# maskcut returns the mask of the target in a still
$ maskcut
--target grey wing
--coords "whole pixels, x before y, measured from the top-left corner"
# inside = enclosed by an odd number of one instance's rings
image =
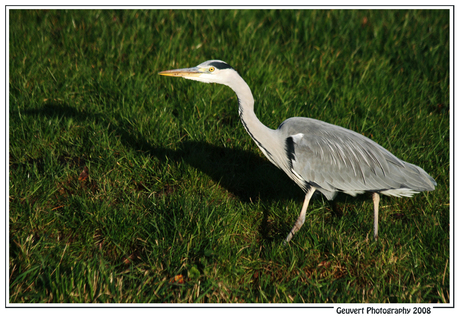
[[[290,118],[279,127],[280,132],[286,136],[285,147],[289,161],[290,169],[296,179],[301,178],[309,184],[316,187],[329,199],[333,199],[338,191],[353,195],[367,191],[376,191],[387,195],[408,196],[421,191],[433,190],[436,183],[424,170],[419,167],[401,160],[379,145],[366,137],[347,129],[320,121],[308,118]]]

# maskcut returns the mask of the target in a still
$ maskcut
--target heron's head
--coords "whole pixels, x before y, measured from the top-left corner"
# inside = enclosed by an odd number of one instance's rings
[[[198,81],[206,83],[216,83],[220,84],[229,85],[233,77],[238,74],[232,67],[225,62],[220,60],[210,60],[205,62],[204,62],[195,67],[179,69],[169,70],[160,72],[159,75],[177,77],[181,77],[187,79]]]

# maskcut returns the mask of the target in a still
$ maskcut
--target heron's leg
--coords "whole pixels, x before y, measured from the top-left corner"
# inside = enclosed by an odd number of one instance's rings
[[[378,217],[379,203],[380,197],[378,193],[374,192],[373,194],[372,192],[372,197],[374,205],[374,238],[377,242],[378,236]]]
[[[304,200],[303,207],[302,207],[300,215],[294,225],[287,237],[284,243],[285,244],[286,244],[291,240],[293,236],[302,226],[305,220],[306,212],[307,209],[311,198],[316,189],[317,188],[311,187],[310,187],[307,192]]]

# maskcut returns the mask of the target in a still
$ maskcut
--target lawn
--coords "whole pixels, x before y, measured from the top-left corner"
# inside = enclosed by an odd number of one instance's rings
[[[450,303],[450,137],[449,10],[19,10],[9,10],[9,303],[132,303]],[[338,195],[336,209],[320,194],[311,201],[304,226],[286,247],[282,243],[300,213],[304,192],[264,157],[239,121],[237,96],[227,87],[158,76],[158,71],[195,66],[209,59],[222,59],[238,70],[254,92],[256,114],[265,125],[275,129],[284,119],[295,116],[311,117],[352,129],[374,140],[400,158],[424,168],[437,182],[436,190],[407,198],[381,197],[379,241],[373,241],[373,205],[369,194],[356,197]]]

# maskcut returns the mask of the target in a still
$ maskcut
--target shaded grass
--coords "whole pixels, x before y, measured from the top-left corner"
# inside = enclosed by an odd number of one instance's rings
[[[10,121],[9,302],[305,302],[309,303],[390,302],[450,302],[449,247],[449,14],[442,10],[331,11],[223,10],[10,10],[9,111]],[[227,87],[160,78],[156,72],[170,68],[194,66],[210,58],[224,59],[240,72],[253,90],[258,117],[272,129],[291,116],[308,116],[353,129],[368,136],[404,160],[421,166],[439,182],[436,191],[409,198],[382,198],[379,242],[372,241],[372,202],[366,197],[339,196],[339,214],[319,195],[311,203],[305,224],[287,248],[280,245],[297,217],[303,198],[302,191],[263,157],[239,123],[236,97]]]

